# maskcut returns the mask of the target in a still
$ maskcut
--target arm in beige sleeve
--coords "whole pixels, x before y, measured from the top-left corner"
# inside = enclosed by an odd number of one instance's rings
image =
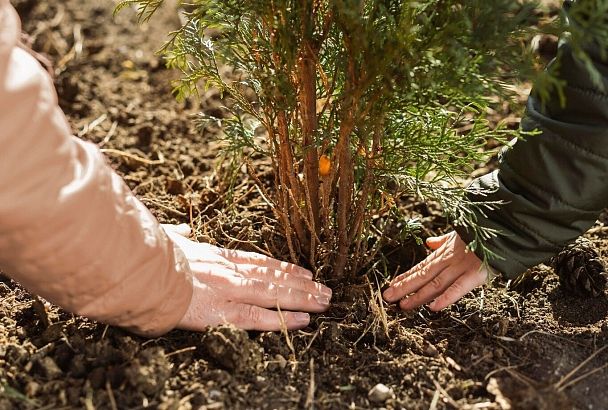
[[[29,54],[15,46],[20,27],[16,13],[6,0],[0,0],[0,268],[31,291],[72,312],[107,323],[124,327],[136,333],[152,336],[161,334],[175,327],[188,308],[192,293],[192,280],[188,263],[183,254],[168,238],[156,220],[105,162],[103,156],[95,146],[71,136],[68,124],[59,106],[50,77]]]

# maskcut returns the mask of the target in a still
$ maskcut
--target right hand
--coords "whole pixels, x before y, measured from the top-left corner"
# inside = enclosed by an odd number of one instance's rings
[[[410,310],[430,302],[429,308],[434,311],[438,311],[456,302],[473,289],[487,282],[489,272],[477,255],[468,249],[466,244],[455,231],[442,236],[427,239],[427,244],[433,251],[427,258],[406,272],[394,278],[383,295],[385,300],[390,303],[399,302],[400,307],[404,310]]]
[[[284,262],[256,253],[225,249],[203,243],[199,243],[189,240],[190,229],[186,224],[180,225],[163,225],[164,230],[172,241],[181,248],[188,260],[193,276],[193,295],[187,311],[177,326],[182,329],[199,331],[209,326],[230,323],[240,328],[248,330],[277,331],[283,328],[292,329],[305,328],[311,319],[307,312],[322,312],[328,309],[332,293],[330,288],[313,281],[311,272],[294,264]],[[270,310],[279,308],[281,312]]]

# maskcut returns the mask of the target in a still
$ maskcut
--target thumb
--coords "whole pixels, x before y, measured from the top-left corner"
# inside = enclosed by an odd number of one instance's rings
[[[436,250],[448,240],[450,234],[446,234],[441,236],[435,237],[430,237],[426,239],[426,245],[432,250]]]
[[[170,224],[162,224],[163,229],[167,232],[170,232],[175,233],[187,238],[191,233],[191,229],[189,225],[184,223],[178,225]]]

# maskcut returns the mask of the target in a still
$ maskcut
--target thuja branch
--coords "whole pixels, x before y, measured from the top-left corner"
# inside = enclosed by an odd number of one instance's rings
[[[223,120],[226,141],[233,154],[246,156],[253,151],[268,153],[274,172],[274,186],[264,187],[286,238],[286,247],[295,262],[330,270],[337,276],[356,272],[370,255],[374,255],[386,239],[377,221],[399,214],[399,197],[416,194],[444,205],[449,218],[460,224],[472,225],[478,233],[477,245],[483,249],[484,238],[496,234],[477,227],[471,210],[484,204],[467,203],[457,182],[467,176],[473,165],[492,153],[482,149],[488,139],[502,141],[516,132],[490,126],[484,116],[491,97],[509,97],[509,93],[500,78],[530,78],[538,64],[526,49],[525,40],[531,31],[540,26],[533,1],[491,0],[317,0],[227,1],[193,0],[181,7],[187,23],[175,32],[163,50],[170,65],[183,73],[183,79],[176,84],[176,93],[183,98],[196,93],[199,88],[213,86],[223,90],[233,117]],[[163,0],[130,1],[145,19]],[[561,86],[546,75],[540,82],[548,87]],[[232,67],[233,73],[222,76],[220,66]],[[583,28],[576,28],[575,37],[584,42]],[[566,29],[556,24],[554,32]]]

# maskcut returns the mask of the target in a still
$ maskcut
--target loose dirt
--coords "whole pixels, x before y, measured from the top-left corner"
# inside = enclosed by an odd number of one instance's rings
[[[408,314],[378,301],[379,279],[360,277],[350,283],[330,283],[335,292],[333,307],[325,314],[315,315],[309,328],[291,333],[245,332],[226,326],[199,333],[173,331],[158,339],[147,340],[71,314],[33,297],[6,276],[0,276],[0,409],[29,408],[104,408],[215,409],[273,408],[502,409],[608,409],[608,350],[599,351],[608,343],[608,298],[583,299],[570,296],[560,289],[557,275],[541,264],[517,290],[509,290],[501,280],[471,294],[452,307],[437,314],[423,308]],[[286,254],[266,206],[242,168],[232,170],[234,193],[231,197],[224,177],[231,168],[221,164],[216,128],[198,132],[190,117],[200,111],[223,116],[221,97],[211,89],[199,101],[180,103],[171,97],[171,73],[165,70],[161,59],[154,54],[167,32],[178,24],[177,15],[167,8],[152,23],[138,27],[131,9],[112,19],[112,2],[14,0],[35,49],[48,56],[53,65],[60,102],[76,134],[105,150],[109,162],[162,222],[191,223],[199,240],[250,250],[264,250],[283,258]],[[425,235],[448,231],[449,227],[433,206],[412,201],[403,206],[423,222]],[[411,242],[401,246],[394,261],[402,271],[424,257],[427,251]],[[598,248],[605,261],[608,253],[607,213],[587,236]],[[368,393],[380,382],[390,389],[379,401],[370,401]],[[264,158],[254,158],[254,165],[263,181],[270,180]]]

